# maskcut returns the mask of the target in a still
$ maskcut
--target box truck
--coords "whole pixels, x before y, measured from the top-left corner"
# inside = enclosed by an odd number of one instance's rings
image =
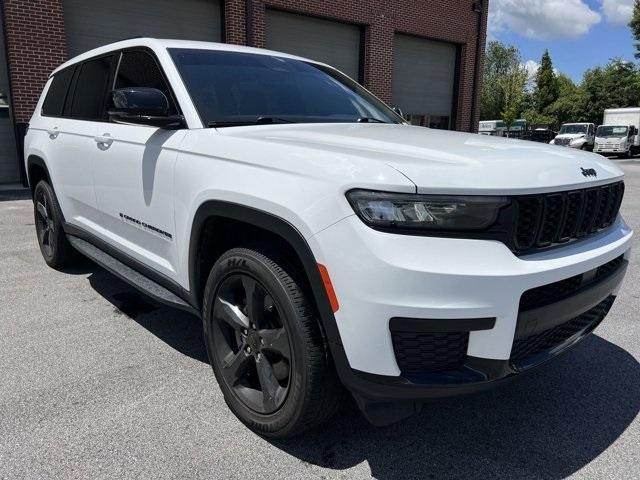
[[[620,108],[618,109],[607,109],[604,114],[603,123],[597,130],[594,148],[594,152],[608,156],[618,156],[624,158],[628,158],[640,152],[640,138],[638,134],[638,127],[640,127],[640,108]]]

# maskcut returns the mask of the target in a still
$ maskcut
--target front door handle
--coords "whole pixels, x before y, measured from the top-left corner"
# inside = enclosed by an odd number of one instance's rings
[[[47,132],[50,139],[52,139],[52,140],[57,138],[60,132],[57,126],[52,129],[48,129]]]
[[[104,134],[96,136],[94,139],[98,145],[99,148],[108,148],[113,142],[113,137],[108,133],[104,133]]]

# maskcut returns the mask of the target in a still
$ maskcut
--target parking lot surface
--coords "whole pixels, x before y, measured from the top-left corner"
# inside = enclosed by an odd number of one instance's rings
[[[31,201],[25,197],[0,192],[0,478],[291,478],[403,478],[640,478],[640,282],[639,250],[636,246],[625,284],[608,318],[588,340],[555,362],[497,389],[473,396],[432,401],[421,414],[382,430],[369,425],[349,401],[331,423],[290,441],[267,441],[245,428],[228,410],[207,361],[198,318],[153,304],[104,270],[88,262],[64,273],[47,268],[39,253],[34,230]],[[627,191],[623,211],[628,223],[640,234],[640,160],[616,161],[627,173]]]

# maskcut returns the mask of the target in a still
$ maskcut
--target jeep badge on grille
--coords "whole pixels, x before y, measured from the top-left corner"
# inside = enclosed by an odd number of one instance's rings
[[[581,167],[581,171],[584,177],[597,177],[597,173],[595,169],[591,168],[587,169]]]

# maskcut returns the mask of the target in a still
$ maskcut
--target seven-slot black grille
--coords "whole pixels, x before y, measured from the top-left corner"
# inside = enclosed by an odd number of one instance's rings
[[[573,337],[580,334],[584,335],[591,331],[602,321],[609,311],[615,299],[615,296],[610,296],[594,308],[560,325],[530,336],[523,338],[516,339],[513,344],[510,358],[513,364],[517,366],[525,366],[532,363],[532,357],[551,351],[555,348],[563,345]]]
[[[437,333],[407,332],[392,332],[393,347],[398,365],[403,374],[418,374],[457,370],[462,367],[466,358],[469,336],[469,332]]]
[[[513,198],[517,209],[517,216],[514,239],[515,249],[519,253],[569,242],[597,232],[610,226],[615,220],[618,214],[624,193],[624,185],[622,181],[604,186],[568,192],[518,197]]]
[[[591,271],[549,284],[526,291],[521,297],[519,311],[525,311],[537,308],[557,302],[576,294],[581,289],[590,287],[604,280],[619,269],[622,265],[624,261],[624,257],[620,256],[615,259]]]

